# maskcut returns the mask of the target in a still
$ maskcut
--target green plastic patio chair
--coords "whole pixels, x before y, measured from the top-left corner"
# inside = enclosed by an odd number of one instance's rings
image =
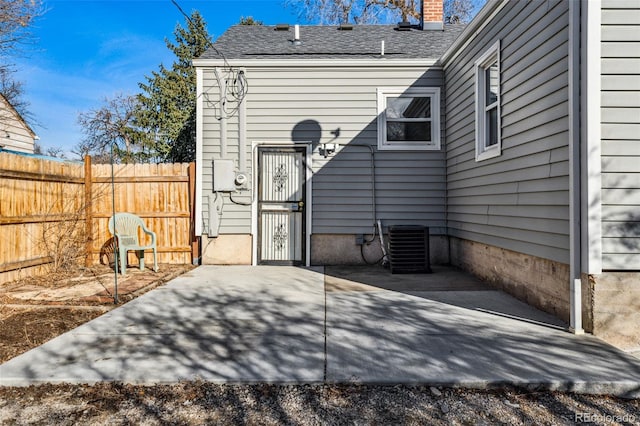
[[[126,275],[127,259],[127,255],[128,251],[135,251],[139,260],[140,270],[144,270],[144,251],[147,249],[152,249],[154,258],[154,271],[158,272],[157,259],[156,235],[152,230],[148,229],[142,219],[136,215],[129,213],[117,213],[109,219],[108,228],[117,240],[118,244],[120,262],[122,275]],[[147,245],[141,245],[139,239],[139,227],[147,235],[151,236],[151,243]],[[115,218],[115,230],[114,227],[114,216]]]

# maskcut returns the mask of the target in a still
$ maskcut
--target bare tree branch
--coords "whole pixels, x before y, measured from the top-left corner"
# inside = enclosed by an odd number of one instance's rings
[[[315,24],[335,24],[351,22],[357,24],[393,23],[400,21],[418,22],[420,18],[422,0],[284,0],[284,5],[297,11],[300,18]],[[447,22],[470,22],[476,4],[482,4],[487,0],[444,0],[445,18]]]
[[[444,10],[445,22],[450,23],[468,23],[473,18],[475,6],[473,0],[447,0],[444,4]]]
[[[35,119],[28,109],[30,104],[24,97],[24,90],[23,83],[14,79],[12,74],[16,73],[12,68],[7,66],[8,67],[0,67],[0,92],[9,102],[13,107],[30,126],[35,122]]]
[[[23,97],[23,90],[22,83],[12,78],[15,71],[8,58],[17,54],[21,45],[30,39],[29,27],[33,20],[44,12],[41,0],[0,0],[0,92],[26,121],[33,123],[34,118],[28,111],[29,104]]]
[[[101,108],[92,110],[78,115],[78,123],[83,127],[83,132],[86,136],[83,141],[74,147],[72,152],[81,157],[87,154],[95,155],[97,162],[102,158],[109,158],[112,144],[114,145],[115,152],[119,160],[127,162],[131,161],[138,157],[144,146],[145,135],[135,126],[135,114],[139,104],[135,96],[119,95],[110,100],[105,98],[105,104]]]
[[[0,0],[0,57],[6,58],[10,54],[15,52],[19,44],[27,40],[30,36],[29,27],[33,20],[44,13],[42,0]]]

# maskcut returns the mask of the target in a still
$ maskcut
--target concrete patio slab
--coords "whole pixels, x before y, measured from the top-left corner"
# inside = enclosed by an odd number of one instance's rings
[[[575,336],[565,331],[566,324],[478,281],[453,268],[436,268],[432,275],[393,275],[381,268],[339,267],[313,270],[290,267],[242,267],[202,266],[88,323],[0,366],[0,385],[25,385],[44,382],[94,383],[100,380],[150,384],[199,379],[217,382],[246,382],[305,383],[323,382],[416,383],[478,387],[508,384],[640,397],[640,361],[591,336]]]
[[[318,382],[324,378],[324,287],[323,274],[305,269],[266,267],[255,268],[210,266],[198,268],[90,322],[0,366],[0,385],[25,385],[42,382],[92,383],[99,381],[119,381],[133,383],[157,383],[199,379],[218,382]]]
[[[526,315],[518,317],[511,308],[508,315],[498,311],[476,310],[438,301],[442,295],[428,292],[408,294],[379,291],[359,295],[327,293],[327,381],[335,382],[420,383],[482,387],[506,383],[510,384],[539,386],[549,389],[604,392],[633,391],[639,389],[640,365],[628,355],[591,336],[574,336],[556,325],[544,323],[544,313],[538,317],[527,312],[526,306],[520,307]],[[495,300],[520,304],[502,292],[479,292],[478,297],[490,299],[485,305],[496,304]],[[359,320],[366,317],[371,321]]]

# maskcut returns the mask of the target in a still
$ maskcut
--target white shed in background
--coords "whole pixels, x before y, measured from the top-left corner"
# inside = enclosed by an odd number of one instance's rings
[[[4,96],[0,93],[0,149],[14,150],[19,152],[34,153],[35,141],[37,137],[35,133],[18,112]]]

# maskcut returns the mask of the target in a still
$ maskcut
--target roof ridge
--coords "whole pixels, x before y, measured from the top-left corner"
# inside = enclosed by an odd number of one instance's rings
[[[396,59],[438,59],[455,40],[466,26],[461,24],[447,24],[443,30],[422,30],[413,28],[409,31],[396,31],[396,26],[387,24],[354,25],[352,30],[342,32],[337,25],[309,25],[301,26],[300,34],[301,44],[293,45],[293,27],[286,31],[276,31],[274,26],[257,26],[233,25],[215,41],[214,47],[203,54],[199,59],[230,59],[289,58],[293,57],[315,59],[322,57],[327,58],[344,58],[381,56],[383,40],[385,57]]]

